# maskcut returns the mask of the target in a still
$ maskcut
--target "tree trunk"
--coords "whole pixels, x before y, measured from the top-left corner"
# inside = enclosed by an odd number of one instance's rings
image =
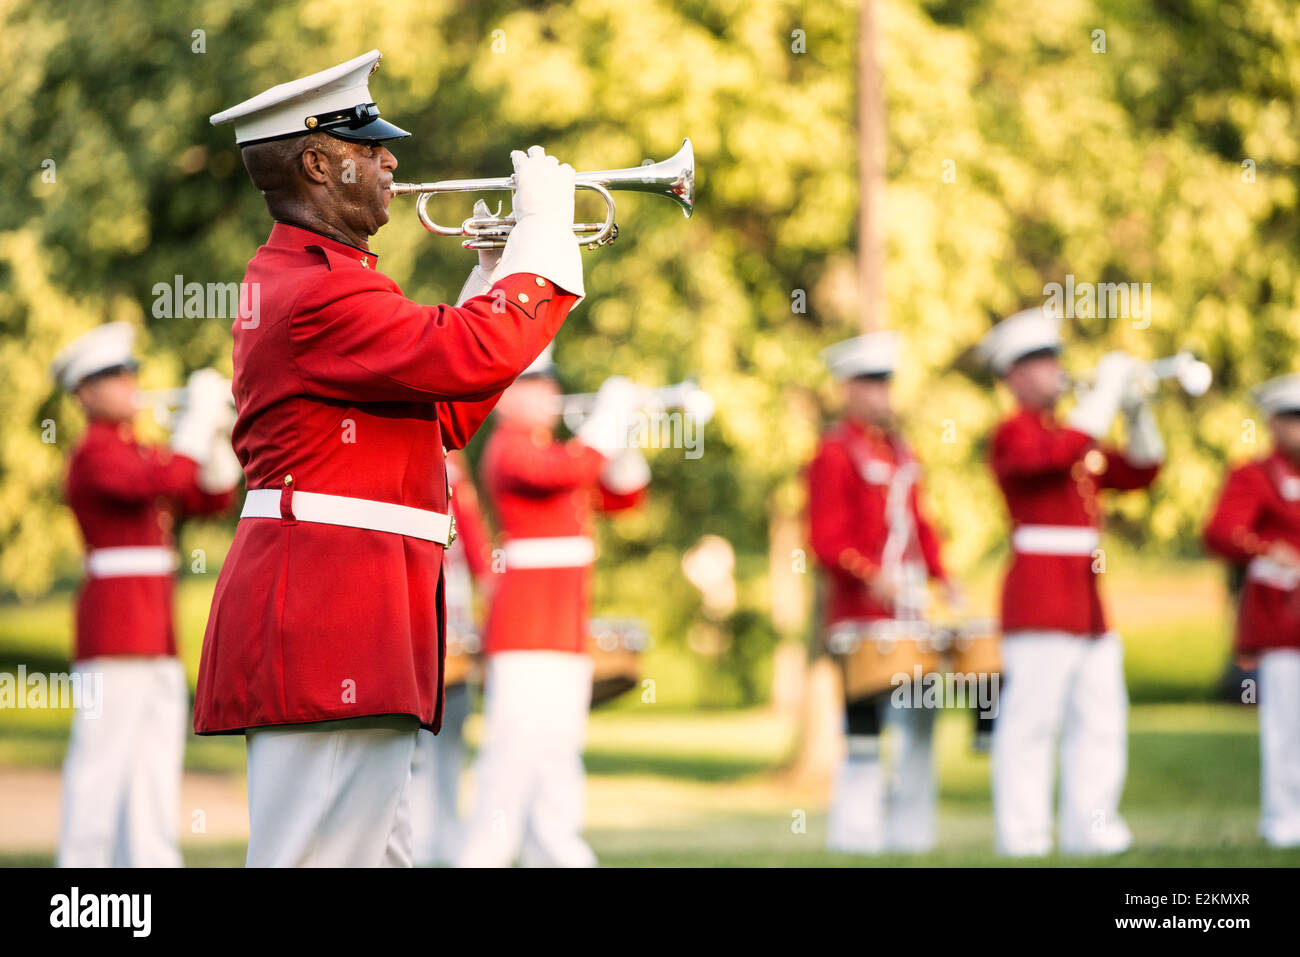
[[[858,149],[859,179],[859,231],[857,256],[859,327],[862,334],[885,328],[883,215],[885,138],[883,82],[877,55],[878,41],[873,0],[861,0],[858,53],[859,128]],[[820,622],[816,623],[803,689],[803,699],[798,706],[798,732],[794,757],[786,772],[795,783],[808,784],[827,780],[843,749],[841,710],[842,691],[839,669],[820,645]]]

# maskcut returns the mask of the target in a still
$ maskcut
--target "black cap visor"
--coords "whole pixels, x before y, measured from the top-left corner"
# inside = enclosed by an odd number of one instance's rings
[[[323,130],[336,138],[354,142],[383,141],[401,138],[410,137],[410,133],[382,119],[376,119],[364,125],[356,128],[345,126]]]

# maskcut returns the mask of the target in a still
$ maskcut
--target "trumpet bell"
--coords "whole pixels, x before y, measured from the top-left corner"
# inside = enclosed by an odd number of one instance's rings
[[[685,218],[691,218],[695,204],[694,161],[693,146],[689,138],[685,138],[678,152],[666,160],[637,167],[580,173],[574,178],[577,184],[597,184],[611,190],[642,192],[665,196],[678,204]]]
[[[1209,389],[1213,381],[1213,371],[1208,364],[1195,358],[1188,353],[1182,353],[1186,358],[1179,363],[1179,367],[1175,375],[1184,392],[1191,397],[1198,397],[1204,395]]]

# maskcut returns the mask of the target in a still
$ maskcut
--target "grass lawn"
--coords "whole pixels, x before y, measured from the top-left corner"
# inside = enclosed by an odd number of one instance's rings
[[[921,857],[847,857],[824,852],[826,785],[794,782],[784,770],[796,732],[792,720],[768,710],[710,711],[628,700],[592,716],[588,750],[588,838],[605,866],[726,866],[993,865],[987,758],[969,749],[970,720],[964,712],[944,714],[939,724],[941,850]],[[1156,866],[1300,866],[1300,851],[1270,852],[1256,836],[1258,769],[1256,714],[1248,708],[1209,701],[1226,655],[1227,614],[1217,567],[1198,563],[1149,576],[1139,570],[1105,583],[1114,619],[1125,634],[1129,682],[1134,702],[1130,722],[1130,770],[1123,809],[1136,837],[1137,849],[1114,859],[1080,861],[1051,858],[1042,863]],[[30,670],[57,671],[65,669],[70,617],[66,595],[33,604],[0,606],[0,671],[11,671],[21,662]],[[66,711],[7,711],[0,722],[0,768],[42,769],[52,782],[66,742]],[[244,750],[240,738],[190,739],[186,768],[231,783],[232,804],[239,805]],[[186,660],[193,677],[212,581],[190,580],[180,590],[180,619]],[[226,837],[186,841],[185,858],[191,866],[242,864],[243,843]],[[681,675],[694,668],[676,648],[660,644],[647,661],[647,674]],[[50,864],[53,850],[0,848],[0,864]],[[477,741],[478,717],[469,724],[470,741]]]

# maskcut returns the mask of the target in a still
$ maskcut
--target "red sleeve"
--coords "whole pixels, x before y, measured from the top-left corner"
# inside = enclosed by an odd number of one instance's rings
[[[817,558],[833,575],[853,580],[864,578],[875,572],[875,566],[855,548],[846,517],[854,514],[850,491],[859,479],[846,452],[839,445],[824,443],[809,467],[807,475],[810,543]]]
[[[140,447],[118,442],[105,442],[84,446],[78,454],[76,465],[79,480],[90,493],[114,502],[136,504],[160,497],[169,497],[183,503],[203,495],[196,485],[198,464],[188,457],[174,454],[169,449]]]
[[[442,403],[438,404],[438,416],[444,445],[449,449],[459,450],[464,448],[476,433],[496,405],[502,392],[498,391],[487,398],[477,401]]]
[[[1027,424],[1025,420],[1012,420],[999,429],[993,438],[991,458],[992,469],[999,479],[1014,478],[1025,478],[1068,471],[1073,464],[1084,456],[1094,440],[1086,433],[1070,428],[1049,429]]]
[[[196,485],[179,498],[179,510],[183,516],[196,516],[213,514],[227,511],[231,506],[235,497],[235,489],[220,493],[207,493]]]
[[[473,434],[499,395],[550,341],[577,300],[540,277],[522,273],[502,278],[487,294],[469,299],[461,307],[420,305],[404,297],[394,282],[378,272],[335,265],[295,305],[289,332],[295,366],[306,394],[350,401],[395,401],[470,402],[439,417],[459,446]]]
[[[467,564],[473,577],[479,578],[488,572],[490,565],[490,553],[492,544],[473,484],[466,480],[455,483],[451,504],[458,531],[458,541],[464,549]]]
[[[502,447],[497,458],[497,478],[503,488],[525,494],[547,494],[565,490],[595,486],[606,460],[600,453],[576,440],[539,446],[522,434],[509,440],[509,445]]]
[[[1267,544],[1256,535],[1255,529],[1262,505],[1268,494],[1267,478],[1256,468],[1248,465],[1232,471],[1229,475],[1214,509],[1203,531],[1203,539],[1207,548],[1232,563],[1243,564],[1267,550]]]
[[[631,509],[636,507],[644,501],[647,491],[646,487],[627,493],[619,493],[609,490],[602,484],[600,488],[600,509],[604,512],[617,512]]]
[[[913,484],[911,492],[911,507],[920,547],[929,575],[934,579],[945,580],[947,576],[942,564],[940,540],[929,519],[927,512],[920,505],[920,482]]]
[[[1100,482],[1100,487],[1117,490],[1133,490],[1147,488],[1153,483],[1160,469],[1159,464],[1145,467],[1138,467],[1130,464],[1123,454],[1113,449],[1103,449],[1107,462],[1107,468]]]

